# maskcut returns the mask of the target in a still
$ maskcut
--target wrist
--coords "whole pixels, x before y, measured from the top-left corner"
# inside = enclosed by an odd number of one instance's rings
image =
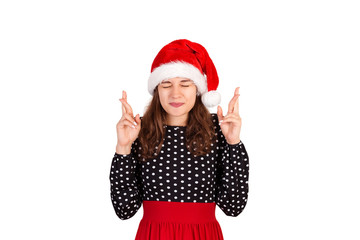
[[[236,140],[227,141],[228,144],[231,145],[239,144],[241,140],[240,139],[236,139]]]
[[[127,155],[131,153],[131,144],[130,146],[126,146],[116,145],[116,153],[118,154]]]

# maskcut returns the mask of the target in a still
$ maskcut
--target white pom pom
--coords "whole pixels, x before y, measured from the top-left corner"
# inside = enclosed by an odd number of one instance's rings
[[[209,92],[203,93],[201,99],[204,105],[209,108],[212,107],[219,105],[221,101],[221,97],[220,93],[217,92],[213,90]]]

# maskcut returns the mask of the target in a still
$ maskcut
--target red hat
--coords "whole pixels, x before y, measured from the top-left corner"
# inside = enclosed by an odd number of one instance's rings
[[[170,78],[179,77],[189,78],[194,82],[198,89],[197,95],[202,95],[201,100],[206,107],[213,107],[221,103],[221,95],[216,90],[219,84],[219,80],[216,69],[205,48],[200,44],[184,39],[180,39],[171,42],[162,48],[154,59],[151,69],[151,73],[148,82],[148,91],[153,96],[155,87],[162,81]]]

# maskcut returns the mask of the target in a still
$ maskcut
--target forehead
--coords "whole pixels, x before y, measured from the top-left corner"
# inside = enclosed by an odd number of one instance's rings
[[[169,79],[166,79],[160,82],[163,83],[190,83],[194,82],[190,79],[186,78],[173,78]]]

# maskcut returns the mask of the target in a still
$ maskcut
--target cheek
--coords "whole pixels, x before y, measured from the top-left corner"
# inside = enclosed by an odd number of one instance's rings
[[[196,95],[197,91],[196,87],[192,87],[194,88],[190,89],[190,91],[188,91],[188,97],[191,98],[196,98]]]
[[[163,89],[159,88],[158,91],[159,98],[163,98],[164,97],[164,93]]]
[[[160,102],[162,105],[166,105],[166,102],[167,104],[169,98],[167,93],[163,91],[159,91],[159,98]]]

